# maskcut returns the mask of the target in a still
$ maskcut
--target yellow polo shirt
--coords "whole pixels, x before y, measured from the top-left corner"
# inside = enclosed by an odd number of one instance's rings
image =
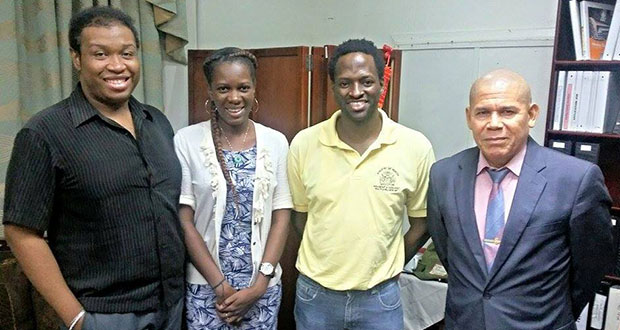
[[[340,140],[336,131],[336,122],[340,114],[339,110],[328,120],[306,129],[297,134],[291,143],[288,159],[288,175],[295,211],[309,213],[302,239],[296,265],[298,271],[331,290],[366,290],[400,273],[404,264],[404,243],[402,230],[405,211],[409,217],[426,217],[426,198],[430,168],[435,159],[430,142],[420,133],[392,121],[382,110],[378,110],[382,116],[382,129],[377,139],[362,155]]]

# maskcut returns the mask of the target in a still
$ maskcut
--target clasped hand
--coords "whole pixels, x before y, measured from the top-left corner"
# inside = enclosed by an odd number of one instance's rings
[[[237,323],[241,321],[247,312],[260,297],[265,293],[266,289],[255,286],[239,290],[236,290],[226,282],[222,284],[223,289],[216,293],[217,298],[215,308],[216,306],[217,315],[224,321],[229,324]]]

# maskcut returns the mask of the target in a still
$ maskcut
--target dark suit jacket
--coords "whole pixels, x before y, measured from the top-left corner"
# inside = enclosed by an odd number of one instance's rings
[[[613,268],[613,250],[610,214],[611,201],[600,170],[596,165],[540,146],[529,137],[525,157],[501,244],[491,270],[487,272],[474,214],[474,185],[479,153],[479,148],[472,148],[437,162],[432,166],[428,202],[428,226],[439,255],[449,274],[445,321],[447,329],[573,329],[575,320],[585,305],[592,297],[603,275]]]

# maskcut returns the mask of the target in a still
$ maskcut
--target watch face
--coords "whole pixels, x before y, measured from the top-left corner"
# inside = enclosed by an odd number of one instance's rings
[[[259,268],[259,271],[263,274],[267,276],[269,276],[273,275],[274,271],[274,268],[272,264],[268,263],[262,263]]]

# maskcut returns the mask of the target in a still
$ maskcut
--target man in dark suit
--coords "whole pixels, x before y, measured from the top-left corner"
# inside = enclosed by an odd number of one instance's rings
[[[540,146],[529,135],[529,129],[534,127],[540,109],[532,102],[529,86],[521,76],[508,70],[496,70],[478,79],[471,87],[469,105],[466,109],[467,122],[477,146],[438,162],[432,166],[428,202],[428,226],[439,255],[449,274],[445,321],[447,329],[575,329],[575,320],[594,293],[602,277],[613,265],[613,250],[609,208],[611,203],[600,169],[595,165]]]

